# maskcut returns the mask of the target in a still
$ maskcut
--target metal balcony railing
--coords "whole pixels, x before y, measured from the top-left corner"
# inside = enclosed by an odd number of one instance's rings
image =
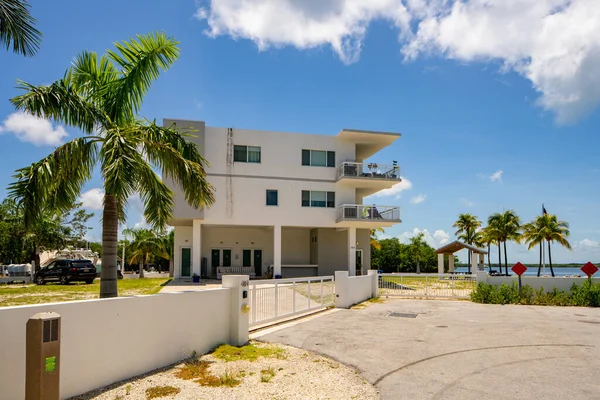
[[[362,163],[346,161],[337,166],[337,179],[348,178],[358,178],[384,180],[400,180],[400,168],[395,161],[392,165],[387,164],[367,163]]]
[[[400,208],[395,206],[362,205],[343,204],[345,205],[339,205],[337,219],[339,221],[347,220],[358,221],[378,221],[401,222],[400,215]]]

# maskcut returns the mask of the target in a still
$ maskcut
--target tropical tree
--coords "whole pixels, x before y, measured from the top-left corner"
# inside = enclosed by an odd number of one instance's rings
[[[454,235],[456,235],[467,244],[473,245],[474,242],[477,236],[477,230],[481,225],[481,221],[479,221],[477,217],[471,214],[467,213],[459,214],[458,218],[453,225],[454,228],[458,228]],[[470,249],[468,252],[468,272],[471,273],[471,259],[472,253]]]
[[[144,265],[150,263],[154,257],[159,257],[166,258],[167,256],[164,244],[164,240],[151,229],[137,228],[139,229],[124,229],[122,234],[130,240],[130,246],[132,251],[130,259],[130,263],[132,264],[139,263],[139,278],[144,278]]]
[[[87,136],[77,138],[57,148],[46,158],[18,171],[8,193],[23,205],[26,225],[31,225],[45,209],[62,210],[75,201],[85,183],[91,176],[94,167],[99,164],[104,186],[102,229],[103,266],[101,274],[100,297],[117,297],[117,241],[119,221],[124,221],[128,198],[138,191],[144,203],[145,220],[158,230],[163,230],[173,213],[174,194],[154,171],[153,166],[181,186],[186,200],[192,206],[197,208],[214,203],[212,186],[206,181],[204,166],[205,162],[196,145],[187,140],[174,126],[164,127],[158,126],[155,121],[141,120],[136,116],[145,95],[162,70],[168,69],[179,56],[178,42],[162,33],[145,34],[116,44],[116,51],[109,50],[102,56],[86,51],[79,54],[61,79],[47,86],[36,86],[23,82],[18,85],[25,93],[11,100],[16,108],[38,117],[47,118],[81,129]]]
[[[567,239],[570,236],[569,225],[566,221],[558,220],[557,215],[547,213],[537,217],[531,222],[524,226],[524,233],[523,235],[528,245],[529,250],[539,244],[540,248],[540,261],[538,269],[538,276],[540,276],[541,270],[541,263],[544,239],[547,243],[549,264],[552,278],[555,276],[553,269],[551,251],[551,243],[556,242],[570,250],[573,249]]]
[[[163,243],[164,252],[164,256],[169,262],[169,276],[172,277],[174,276],[174,230],[170,230],[169,232],[160,236]]]
[[[41,34],[34,26],[36,19],[31,16],[27,2],[22,0],[0,0],[0,40],[8,50],[12,47],[14,53],[21,54],[25,56],[33,56],[39,48],[41,40]]]
[[[409,249],[411,257],[416,264],[416,273],[420,273],[420,264],[424,257],[424,250],[427,245],[423,238],[424,238],[424,233],[419,233],[410,239]]]
[[[491,246],[497,243],[497,241],[495,233],[492,227],[488,226],[483,228],[481,232],[481,243],[487,247],[488,252],[487,254],[489,271],[491,272]],[[502,266],[499,262],[499,268]]]
[[[520,228],[521,230],[520,219],[516,213],[512,210],[508,210],[501,213],[493,213],[488,219],[488,224],[491,228],[498,242],[499,250],[500,252],[500,243],[503,243],[504,255],[505,274],[508,275],[507,249],[506,244],[507,241],[514,241],[519,243],[521,239]]]
[[[372,249],[374,249],[381,250],[381,246],[379,242],[379,240],[377,236],[378,233],[384,233],[384,229],[380,227],[378,228],[370,229],[370,244]]]

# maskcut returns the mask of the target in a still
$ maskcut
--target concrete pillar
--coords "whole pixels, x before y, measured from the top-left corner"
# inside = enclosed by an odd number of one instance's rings
[[[281,240],[282,232],[282,228],[279,224],[273,227],[274,246],[273,255],[273,266],[274,264],[273,277],[278,275],[282,275],[281,261],[282,259],[282,244]]]
[[[485,255],[483,254],[479,254],[479,271],[484,271],[485,269]]]
[[[439,253],[438,256],[438,272],[439,274],[443,274],[444,272],[444,254]]]
[[[192,250],[192,274],[201,275],[201,220],[193,220]]]
[[[349,271],[335,271],[335,296],[336,294],[335,303],[336,308],[347,308],[351,305],[349,297]]]
[[[379,278],[377,270],[368,270],[368,275],[371,276],[372,280],[372,297],[377,299],[378,295],[378,290]]]
[[[348,270],[349,276],[355,276],[356,274],[356,228],[351,226],[348,230]]]
[[[476,253],[472,253],[471,256],[471,274],[476,274],[476,273],[478,269],[478,258]]]
[[[454,254],[450,254],[448,255],[449,261],[449,273],[453,273],[454,271]]]
[[[249,315],[250,310],[249,305],[250,301],[249,288],[249,275],[223,275],[222,287],[230,289],[230,333],[229,344],[236,346],[242,346],[249,342]]]

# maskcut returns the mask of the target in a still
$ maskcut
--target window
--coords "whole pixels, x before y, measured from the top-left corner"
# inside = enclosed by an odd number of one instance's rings
[[[312,166],[335,167],[335,151],[328,151],[312,150],[302,149],[302,165]]]
[[[255,146],[250,146],[234,145],[234,162],[261,163],[261,147]]]
[[[266,190],[266,205],[269,206],[277,206],[278,204],[278,191],[276,190]]]
[[[302,207],[320,207],[335,208],[335,192],[315,191],[302,191]]]

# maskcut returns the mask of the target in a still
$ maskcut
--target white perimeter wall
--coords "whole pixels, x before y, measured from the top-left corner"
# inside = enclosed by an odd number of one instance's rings
[[[217,289],[205,291],[49,304],[33,306],[8,307],[0,309],[0,399],[23,399],[25,394],[26,321],[32,316],[40,312],[55,312],[62,316],[60,390],[62,399],[73,396],[174,363],[188,356],[194,351],[204,353],[220,344],[230,342],[231,289]]]
[[[335,303],[337,308],[347,308],[355,304],[357,304],[374,297],[377,297],[378,279],[377,271],[369,270],[368,275],[360,276],[349,276],[347,271],[335,271],[335,278],[336,299]]]
[[[522,277],[522,284],[531,286],[533,289],[538,290],[543,287],[546,292],[551,292],[555,288],[566,292],[570,292],[571,288],[574,283],[581,286],[588,278],[544,277]],[[499,286],[503,283],[510,285],[514,282],[518,283],[518,276],[504,277],[485,276],[485,281],[490,284],[497,286]],[[600,283],[600,278],[592,279],[594,284]]]

